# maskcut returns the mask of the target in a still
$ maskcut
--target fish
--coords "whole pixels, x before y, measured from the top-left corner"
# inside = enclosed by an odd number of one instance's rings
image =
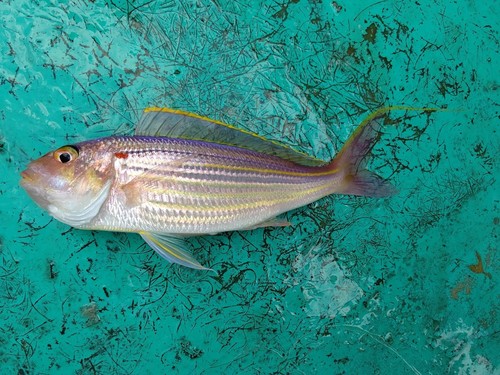
[[[175,109],[154,107],[145,109],[135,129],[134,135],[118,135],[94,139],[63,146],[31,162],[21,174],[20,185],[37,205],[61,222],[79,229],[138,233],[152,249],[168,261],[199,270],[211,270],[196,260],[185,242],[185,237],[209,235],[231,231],[253,230],[260,227],[292,225],[287,221],[279,218],[280,214],[309,204],[331,194],[342,194],[375,197],[386,197],[396,193],[394,186],[378,175],[365,169],[367,157],[379,137],[386,110],[379,110],[370,115],[358,126],[332,161],[325,162],[277,141],[270,141],[259,135],[210,118]]]

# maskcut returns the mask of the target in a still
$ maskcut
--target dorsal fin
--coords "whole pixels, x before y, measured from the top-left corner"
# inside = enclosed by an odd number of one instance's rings
[[[308,155],[276,141],[268,140],[257,134],[237,128],[228,124],[191,113],[173,109],[152,107],[145,110],[136,128],[135,135],[178,138],[204,141],[240,147],[280,157],[303,165],[314,166],[324,165],[325,161]]]

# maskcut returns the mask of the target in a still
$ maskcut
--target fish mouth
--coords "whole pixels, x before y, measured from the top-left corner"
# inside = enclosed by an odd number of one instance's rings
[[[36,187],[40,182],[40,176],[35,172],[29,168],[20,173],[21,176],[20,185],[26,190],[36,189]]]
[[[36,204],[41,207],[45,209],[49,204],[46,194],[46,192],[41,189],[39,185],[40,181],[40,177],[35,172],[28,168],[28,169],[20,173],[21,176],[20,185]]]
[[[21,172],[21,183],[26,183],[33,182],[33,174],[29,172],[31,171],[29,170],[23,170],[25,171]]]

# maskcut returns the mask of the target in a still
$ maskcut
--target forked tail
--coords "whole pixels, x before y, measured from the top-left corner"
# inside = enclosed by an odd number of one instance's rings
[[[339,172],[344,176],[342,185],[337,192],[343,194],[376,197],[385,197],[396,193],[395,187],[381,177],[365,168],[367,156],[370,152],[378,139],[380,135],[379,130],[382,124],[385,114],[393,110],[412,110],[435,111],[438,109],[428,108],[414,108],[398,106],[396,107],[388,107],[377,110],[369,116],[360,124],[328,167]]]

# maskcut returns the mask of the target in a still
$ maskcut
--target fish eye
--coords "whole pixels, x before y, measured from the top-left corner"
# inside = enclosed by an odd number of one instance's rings
[[[79,156],[79,151],[77,147],[72,145],[68,145],[60,148],[55,151],[53,155],[55,159],[61,163],[65,164],[75,159]]]

